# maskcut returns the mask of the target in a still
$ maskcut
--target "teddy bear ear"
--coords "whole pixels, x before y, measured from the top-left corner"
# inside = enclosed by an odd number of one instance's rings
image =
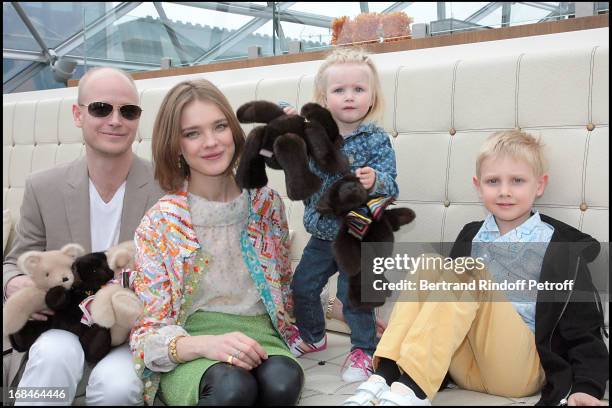
[[[85,250],[84,249],[81,245],[73,243],[65,245],[61,248],[60,252],[61,252],[66,255],[67,255],[73,259],[75,259],[85,254]]]
[[[285,114],[282,108],[276,104],[266,101],[253,101],[242,104],[237,111],[236,115],[240,123],[268,123],[280,116]]]
[[[42,257],[43,252],[39,251],[28,251],[19,256],[17,261],[17,265],[20,271],[24,272],[30,275],[32,275],[33,270],[41,263]]]
[[[126,249],[119,249],[111,255],[108,261],[108,265],[112,270],[121,269],[127,266],[133,258],[131,252]]]
[[[316,128],[317,123],[322,127],[321,132],[325,133],[325,137],[328,141],[327,143],[331,142],[331,146],[327,147],[324,150],[329,157],[319,159],[327,165],[323,169],[330,173],[344,172],[347,171],[348,163],[344,155],[339,152],[344,140],[339,131],[338,127],[329,110],[316,103],[306,103],[301,110],[301,115],[311,122],[310,128]]]

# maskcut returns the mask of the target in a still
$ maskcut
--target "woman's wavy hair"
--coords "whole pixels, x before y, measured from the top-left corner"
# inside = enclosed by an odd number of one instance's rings
[[[180,144],[181,132],[180,120],[184,107],[194,101],[203,101],[215,104],[225,116],[231,129],[235,145],[235,152],[227,171],[233,175],[245,143],[245,135],[228,100],[220,90],[208,80],[200,79],[181,82],[174,86],[166,95],[160,107],[155,121],[152,138],[152,148],[153,162],[155,167],[154,175],[160,186],[167,191],[177,191],[183,187],[186,179],[190,176],[190,169],[181,154]]]

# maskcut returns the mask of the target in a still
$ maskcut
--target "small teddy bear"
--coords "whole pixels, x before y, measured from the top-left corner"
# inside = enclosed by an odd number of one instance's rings
[[[126,341],[133,326],[143,310],[143,304],[136,294],[129,287],[129,275],[133,272],[136,249],[133,241],[126,241],[106,250],[106,255],[109,268],[113,270],[115,279],[123,283],[109,283],[96,292],[95,297],[91,304],[91,317],[93,322],[110,330],[112,346],[120,345]]]
[[[265,169],[266,163],[271,169],[284,170],[287,195],[292,200],[305,200],[321,187],[321,180],[309,169],[309,157],[321,168],[331,174],[348,172],[349,166],[346,157],[341,153],[342,137],[329,111],[316,103],[309,103],[303,106],[300,115],[288,115],[275,103],[264,101],[252,101],[241,106],[237,112],[237,118],[242,123],[266,123],[266,125],[254,127],[249,134],[237,169],[236,178],[238,185],[242,188],[257,188],[265,186],[268,182]]]
[[[73,262],[72,269],[75,278],[72,287],[68,289],[57,287],[50,290],[47,296],[47,305],[56,312],[52,317],[52,328],[70,331],[78,336],[84,352],[85,358],[88,362],[96,363],[108,354],[111,348],[111,335],[109,329],[87,321],[82,306],[86,304],[88,299],[93,299],[100,288],[114,277],[114,272],[108,265],[105,252],[95,252],[80,256]]]
[[[394,197],[369,197],[368,193],[359,180],[355,175],[348,174],[335,182],[327,189],[317,205],[317,210],[323,214],[333,214],[342,218],[342,223],[333,244],[334,257],[340,269],[349,276],[349,299],[355,306],[366,309],[381,306],[390,294],[389,290],[377,291],[373,288],[373,280],[380,279],[386,281],[383,275],[375,275],[371,273],[362,274],[361,267],[361,242],[374,242],[394,243],[394,234],[400,227],[413,221],[416,215],[410,208],[385,209],[388,205],[392,204]],[[392,245],[373,245],[371,249],[377,256],[390,257],[392,250]]]
[[[25,288],[10,297],[4,309],[5,333],[8,333],[13,348],[20,352],[27,351],[40,335],[48,329],[57,329],[69,331],[78,336],[88,362],[96,363],[108,354],[112,346],[122,344],[126,339],[136,319],[142,311],[142,303],[132,291],[117,284],[110,283],[115,276],[115,268],[119,274],[133,266],[135,249],[132,242],[126,242],[109,249],[107,253],[97,252],[83,255],[83,248],[75,244],[68,245],[59,251],[37,252],[25,253],[18,260],[19,268],[31,274],[37,286],[41,286],[42,274],[63,284],[55,284],[47,290],[43,291],[43,301],[35,301],[34,296],[27,297],[20,292],[25,291],[26,295],[34,289],[40,292],[40,288]],[[48,307],[55,312],[47,321],[26,321],[30,314]],[[62,251],[71,255],[62,257]],[[19,321],[23,327],[18,329]],[[106,258],[109,254],[110,265]]]
[[[19,256],[17,263],[20,270],[30,276],[34,283],[34,286],[21,289],[8,298],[3,308],[3,333],[8,335],[12,345],[19,352],[27,351],[38,336],[51,327],[51,320],[42,321],[36,320],[28,321],[29,317],[34,313],[47,308],[46,298],[49,291],[56,287],[66,290],[70,289],[74,281],[74,277],[71,267],[75,259],[86,252],[79,244],[67,244],[59,250],[43,251],[28,251]]]

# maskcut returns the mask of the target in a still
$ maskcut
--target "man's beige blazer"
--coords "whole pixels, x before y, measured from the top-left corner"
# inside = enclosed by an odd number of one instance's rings
[[[79,243],[87,252],[91,252],[89,181],[86,158],[84,157],[73,162],[47,170],[31,174],[26,181],[20,216],[15,232],[12,248],[5,258],[3,265],[3,289],[10,278],[20,274],[16,264],[18,256],[28,250],[56,250],[68,243]],[[119,242],[133,239],[134,233],[146,211],[156,203],[164,193],[154,180],[152,167],[150,163],[134,155],[133,163],[128,173],[121,220]]]

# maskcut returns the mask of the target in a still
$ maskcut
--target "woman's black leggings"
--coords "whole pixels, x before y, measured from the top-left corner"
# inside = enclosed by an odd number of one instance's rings
[[[275,355],[270,357],[257,367],[250,371],[225,363],[218,363],[209,368],[202,377],[200,384],[200,391],[199,406],[220,405],[297,405],[304,382],[304,374],[300,365],[294,360],[285,356]]]

